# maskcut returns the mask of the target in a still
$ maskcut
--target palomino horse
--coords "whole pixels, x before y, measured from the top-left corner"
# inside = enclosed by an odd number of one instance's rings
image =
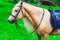
[[[12,15],[9,16],[8,20],[10,23],[14,23],[15,21],[24,17],[27,19],[26,22],[28,20],[33,26],[34,28],[38,27],[38,29],[36,31],[38,38],[38,40],[40,40],[40,36],[43,35],[45,40],[48,40],[48,34],[50,34],[52,32],[53,28],[51,26],[50,22],[50,18],[51,16],[49,11],[48,10],[37,7],[31,5],[24,2],[23,1],[23,5],[20,1],[18,4],[15,4],[17,5],[13,8]],[[52,34],[60,34],[60,30],[58,29],[57,28],[57,32],[53,32]],[[22,12],[23,12],[23,13],[22,14]]]

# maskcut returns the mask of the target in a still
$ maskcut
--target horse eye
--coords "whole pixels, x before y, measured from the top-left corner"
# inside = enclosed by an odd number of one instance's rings
[[[15,12],[18,12],[18,10],[15,10]]]

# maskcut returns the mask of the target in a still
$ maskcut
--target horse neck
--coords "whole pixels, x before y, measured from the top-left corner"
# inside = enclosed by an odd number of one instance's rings
[[[23,15],[25,19],[26,19],[31,23],[34,25],[35,25],[34,21],[32,20],[34,20],[31,15],[30,15],[26,9],[23,9],[23,14],[25,15]]]
[[[24,10],[27,12],[26,17],[29,17],[28,18],[33,24],[38,25],[39,25],[40,21],[42,17],[43,9],[42,8],[38,8],[34,6],[32,6],[26,3],[23,3]],[[28,15],[29,16],[27,16],[27,15]]]

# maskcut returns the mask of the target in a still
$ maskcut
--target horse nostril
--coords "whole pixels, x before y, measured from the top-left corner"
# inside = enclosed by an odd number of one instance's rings
[[[13,23],[17,21],[13,19],[14,20],[8,20],[9,23]]]

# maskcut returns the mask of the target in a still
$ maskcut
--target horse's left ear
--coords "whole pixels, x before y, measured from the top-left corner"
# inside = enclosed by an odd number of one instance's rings
[[[20,1],[20,4],[23,4],[23,1]]]
[[[20,5],[24,4],[23,3],[23,2],[24,1],[20,0]]]

